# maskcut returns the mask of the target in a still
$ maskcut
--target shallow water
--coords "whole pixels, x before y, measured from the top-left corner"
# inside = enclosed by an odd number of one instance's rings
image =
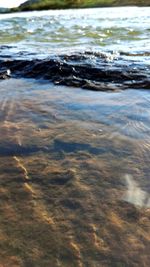
[[[0,122],[0,160],[1,172],[0,176],[1,186],[1,258],[2,266],[121,266],[148,266],[150,258],[149,252],[150,189],[149,170],[150,162],[150,107],[150,98],[149,91],[137,90],[130,90],[114,93],[94,92],[54,85],[48,82],[22,79],[11,79],[0,82],[0,107],[1,111]]]
[[[120,8],[50,11],[16,14],[0,15],[0,98],[0,220],[0,266],[5,267],[149,267],[150,257],[149,253],[150,243],[150,94],[150,62],[149,58],[150,38],[150,8]],[[98,90],[111,90],[111,92],[102,92]],[[37,79],[26,79],[31,76]]]

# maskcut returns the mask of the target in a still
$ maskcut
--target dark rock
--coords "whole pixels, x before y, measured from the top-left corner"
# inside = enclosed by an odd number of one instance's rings
[[[11,77],[11,72],[8,68],[7,70],[1,70],[0,73],[0,79],[7,79]]]
[[[0,61],[0,70],[1,68],[0,77],[1,79],[5,79],[9,77],[8,69],[12,69],[11,70],[13,77],[19,77],[21,76],[31,78],[46,79],[58,85],[63,85],[77,87],[97,91],[112,91],[131,88],[138,89],[150,89],[150,66],[143,66],[137,63],[134,64],[128,60],[129,61],[115,60],[109,62],[106,57],[100,54],[92,54],[95,59],[94,61],[91,61],[91,54],[86,53],[78,53],[80,54],[70,55],[71,56],[63,55],[56,57],[40,60],[36,59],[32,60],[14,60]]]

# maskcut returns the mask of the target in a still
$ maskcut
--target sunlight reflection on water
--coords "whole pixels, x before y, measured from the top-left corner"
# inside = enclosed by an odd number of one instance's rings
[[[142,190],[139,185],[135,182],[132,176],[133,175],[126,174],[125,177],[126,182],[127,186],[127,191],[125,196],[124,199],[129,202],[137,206],[142,207],[150,208],[150,196],[147,192]]]
[[[128,52],[141,52],[139,51],[149,52],[150,40],[150,33],[149,29],[150,19],[150,8],[125,7],[123,8],[82,9],[76,10],[60,10],[18,13],[0,15],[0,45],[9,45],[11,50],[6,49],[1,52],[10,53],[27,52],[40,57],[41,55],[47,56],[53,53],[66,53],[77,50],[78,51],[92,50],[115,51],[119,52],[123,51]],[[145,61],[146,58],[138,56],[141,61]],[[134,55],[133,60],[137,59]]]

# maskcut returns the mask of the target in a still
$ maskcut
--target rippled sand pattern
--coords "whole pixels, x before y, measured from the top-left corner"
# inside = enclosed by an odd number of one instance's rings
[[[0,216],[0,267],[102,267],[149,266],[150,258],[149,252],[150,248],[150,115],[150,95],[148,91],[138,91],[130,90],[114,93],[91,92],[78,89],[55,86],[49,83],[12,79],[0,82]]]

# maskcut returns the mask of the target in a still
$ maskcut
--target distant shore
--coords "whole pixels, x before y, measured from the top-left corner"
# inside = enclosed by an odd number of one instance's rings
[[[104,7],[111,7],[130,6],[150,6],[150,0],[92,0],[94,1],[86,0],[48,0],[35,1],[31,0],[32,1],[27,1],[16,8],[6,9],[0,8],[0,13],[10,13],[14,12],[31,11],[41,10],[58,9],[80,8],[85,8]]]

